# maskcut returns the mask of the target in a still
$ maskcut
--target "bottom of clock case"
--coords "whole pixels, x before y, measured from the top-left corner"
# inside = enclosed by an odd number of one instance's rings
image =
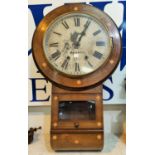
[[[56,151],[68,151],[66,150],[74,151],[78,150],[79,151],[91,151],[89,150],[96,151],[101,151],[103,149],[104,141],[104,136],[103,131],[100,130],[98,131],[79,132],[67,132],[69,131],[63,132],[52,132],[51,130],[51,147]]]

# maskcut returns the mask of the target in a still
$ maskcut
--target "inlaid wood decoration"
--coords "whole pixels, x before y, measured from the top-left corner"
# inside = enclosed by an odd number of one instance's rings
[[[99,150],[103,149],[104,139],[103,106],[102,101],[102,82],[109,76],[110,76],[117,66],[121,56],[121,40],[119,32],[113,20],[105,13],[92,6],[84,4],[67,4],[53,10],[44,17],[39,24],[34,34],[32,43],[33,55],[36,64],[40,71],[48,80],[52,82],[51,120],[51,145],[54,150]]]

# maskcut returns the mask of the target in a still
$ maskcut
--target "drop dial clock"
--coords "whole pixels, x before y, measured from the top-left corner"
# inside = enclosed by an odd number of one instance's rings
[[[117,27],[111,18],[105,13],[92,6],[83,4],[66,4],[55,9],[48,13],[41,21],[37,27],[33,37],[32,46],[33,52],[33,57],[40,71],[48,80],[52,82],[51,103],[51,128],[50,133],[51,145],[54,150],[102,150],[104,143],[104,134],[103,111],[103,96],[102,89],[103,91],[102,82],[113,73],[119,62],[121,55],[121,39]]]

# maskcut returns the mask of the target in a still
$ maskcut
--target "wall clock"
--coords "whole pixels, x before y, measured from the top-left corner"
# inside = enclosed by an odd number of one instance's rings
[[[54,150],[101,150],[103,147],[104,136],[103,117],[102,86],[102,82],[109,76],[110,76],[117,66],[121,56],[121,40],[119,32],[113,20],[105,13],[89,5],[83,4],[66,4],[52,11],[45,16],[37,27],[33,37],[32,46],[34,59],[40,71],[48,80],[52,82],[52,90],[51,97],[52,95],[51,112],[51,145]]]

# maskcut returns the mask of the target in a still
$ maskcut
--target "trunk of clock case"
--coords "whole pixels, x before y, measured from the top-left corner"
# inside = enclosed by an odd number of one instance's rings
[[[52,104],[51,109],[52,107],[51,120],[51,145],[53,149],[57,151],[66,150],[102,150],[104,143],[103,110],[102,86],[100,86],[93,88],[81,91],[75,91],[65,90],[52,85]]]

